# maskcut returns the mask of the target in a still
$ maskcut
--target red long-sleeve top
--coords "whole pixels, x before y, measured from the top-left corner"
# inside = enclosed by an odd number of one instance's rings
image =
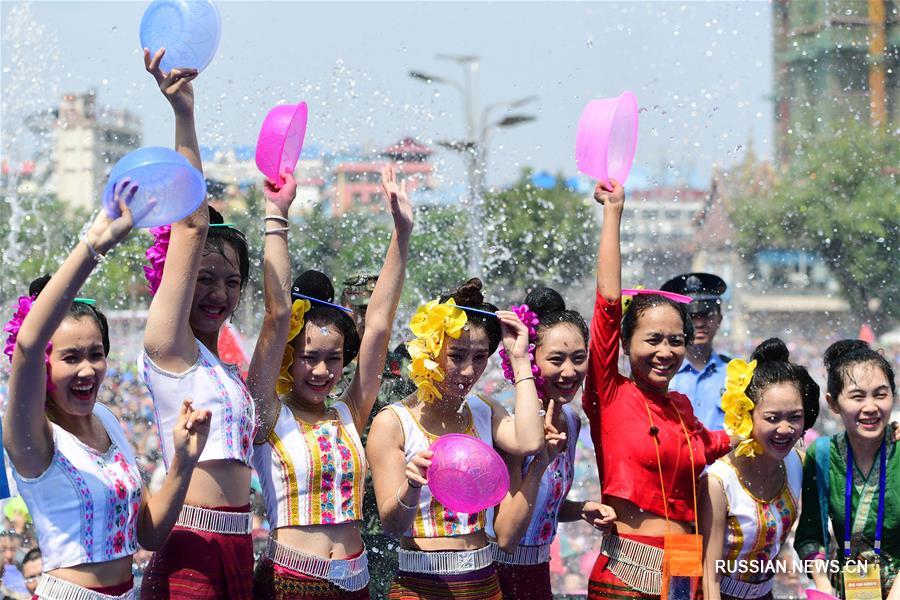
[[[677,392],[669,392],[664,395],[646,392],[617,371],[622,312],[621,301],[609,304],[598,291],[591,325],[589,369],[582,406],[588,418],[595,448],[603,495],[626,499],[642,509],[661,516],[666,514],[656,453],[647,412],[648,406],[653,418],[653,425],[658,429],[659,453],[669,518],[678,521],[693,521],[695,517],[693,493],[699,476],[707,464],[729,452],[730,440],[725,431],[708,431],[694,415],[689,398]],[[694,457],[693,475],[686,437],[678,417],[679,412],[689,435]]]

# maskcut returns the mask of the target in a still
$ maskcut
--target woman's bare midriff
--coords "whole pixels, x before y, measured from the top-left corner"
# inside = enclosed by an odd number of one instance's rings
[[[317,525],[284,527],[276,529],[271,533],[272,537],[281,543],[304,553],[331,559],[343,559],[357,555],[363,550],[363,543],[357,521],[333,525]]]
[[[249,503],[251,472],[250,467],[236,460],[210,460],[199,463],[195,468],[190,482],[185,500],[185,504],[202,507],[242,507]]]
[[[428,538],[417,538],[403,537],[401,540],[401,547],[408,550],[429,551],[453,551],[476,550],[482,548],[488,544],[486,535],[483,531],[452,537]]]
[[[672,520],[666,521],[665,517],[642,509],[630,501],[618,497],[604,496],[602,501],[616,510],[617,519],[615,524],[618,534],[630,534],[652,536],[663,536],[669,533],[693,533],[693,523]]]
[[[58,578],[83,587],[107,587],[123,584],[132,577],[132,554],[124,557],[111,561],[84,564],[70,567],[55,569],[47,573]]]

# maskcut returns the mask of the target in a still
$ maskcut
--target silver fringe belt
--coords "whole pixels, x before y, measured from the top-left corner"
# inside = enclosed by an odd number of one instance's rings
[[[327,581],[346,591],[357,591],[367,586],[369,582],[369,576],[367,555],[365,549],[360,556],[349,559],[329,559],[304,553],[280,543],[272,537],[268,537],[265,555],[275,564],[299,573]]]
[[[489,545],[477,550],[467,551],[448,551],[428,552],[399,549],[399,570],[411,573],[442,575],[462,574],[479,570],[490,566],[493,561],[493,553]]]
[[[120,595],[111,595],[100,593],[53,576],[46,573],[41,576],[35,595],[41,600],[135,600],[134,588]]]
[[[660,595],[662,579],[661,574],[662,567],[663,549],[612,534],[603,535],[601,553],[610,559],[606,567],[620,579],[636,590],[645,594],[654,595]]]
[[[513,553],[508,553],[495,543],[491,541],[490,545],[493,553],[494,562],[511,565],[535,565],[549,562],[551,549],[550,544],[531,546],[519,545]]]
[[[757,583],[742,582],[726,576],[722,576],[720,580],[720,589],[723,594],[739,598],[750,600],[756,599],[765,596],[772,590],[774,580],[770,579]]]
[[[252,516],[250,512],[228,512],[187,505],[183,505],[176,525],[194,530],[220,534],[249,534],[252,530]]]

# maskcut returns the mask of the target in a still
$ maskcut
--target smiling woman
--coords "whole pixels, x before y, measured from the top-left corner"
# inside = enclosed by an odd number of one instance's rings
[[[590,422],[605,502],[614,508],[617,514],[616,533],[604,537],[602,550],[589,579],[589,598],[614,596],[647,597],[659,596],[665,583],[662,574],[664,535],[671,533],[690,534],[697,517],[697,479],[706,465],[729,451],[731,442],[724,431],[710,432],[696,419],[687,396],[668,390],[669,383],[684,360],[685,348],[692,341],[692,324],[684,306],[657,294],[638,295],[622,317],[620,228],[625,198],[624,189],[614,180],[608,188],[598,184],[593,197],[602,205],[604,214],[598,253],[597,295],[591,325],[589,371],[582,405]],[[632,368],[630,379],[618,372],[619,340]],[[701,565],[699,540],[692,540],[694,549],[689,562],[699,569]]]
[[[183,400],[171,431],[172,465],[159,492],[151,498],[145,493],[132,449],[113,413],[96,400],[106,373],[110,342],[106,318],[92,301],[74,296],[102,257],[128,234],[133,226],[129,203],[138,187],[125,181],[114,192],[121,216],[112,219],[102,211],[54,276],[41,277],[30,284],[29,295],[19,299],[17,312],[3,330],[10,334],[4,349],[12,363],[7,410],[4,415],[4,446],[10,457],[18,489],[33,518],[43,555],[43,574],[35,593],[41,598],[114,596],[131,597],[133,584],[130,565],[138,544],[151,550],[160,546],[170,531],[182,506],[193,469],[204,447],[209,429],[209,412],[194,411],[189,400]]]
[[[177,404],[189,392],[197,406],[214,413],[210,438],[190,481],[185,506],[173,531],[162,548],[154,554],[146,570],[142,588],[142,598],[250,598],[253,561],[249,499],[252,445],[255,427],[254,403],[236,367],[220,362],[217,349],[220,329],[236,308],[249,273],[248,249],[244,236],[207,205],[205,198],[196,211],[170,227],[155,230],[156,244],[146,252],[152,266],[145,268],[153,295],[137,367],[152,396],[162,442],[163,459],[168,469],[172,468],[173,449],[168,439],[177,417]],[[194,121],[194,95],[191,81],[198,75],[195,69],[176,69],[164,73],[159,66],[165,51],[161,49],[153,56],[145,49],[145,66],[172,107],[175,117],[175,147],[198,171],[202,168]]]
[[[879,566],[869,572],[870,583],[880,585],[882,598],[900,598],[900,527],[900,454],[897,431],[888,426],[891,412],[896,405],[897,396],[894,369],[882,354],[860,340],[842,340],[831,345],[825,352],[825,363],[828,374],[826,401],[830,410],[839,416],[844,426],[845,432],[816,439],[807,452],[804,465],[802,510],[795,540],[795,547],[801,559],[820,562],[829,558],[829,520],[839,549],[838,558],[841,562],[856,561]],[[812,576],[818,590],[831,594],[843,587],[845,572],[836,573],[829,580],[828,569],[815,569]]]
[[[802,478],[801,457],[793,447],[815,423],[819,410],[819,388],[804,367],[790,363],[787,347],[780,339],[772,338],[762,343],[754,350],[750,364],[738,359],[729,362],[726,375],[726,391],[722,401],[726,414],[726,426],[742,440],[732,452],[709,466],[700,481],[701,530],[704,540],[703,597],[708,599],[731,598],[759,599],[772,597],[774,562],[798,516]],[[755,563],[758,569],[748,569],[749,563]],[[720,566],[727,559],[729,567]]]

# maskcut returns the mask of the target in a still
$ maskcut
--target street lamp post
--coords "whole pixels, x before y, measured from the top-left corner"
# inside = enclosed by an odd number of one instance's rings
[[[452,61],[464,67],[464,80],[462,84],[456,81],[411,70],[408,76],[429,84],[436,83],[451,85],[460,91],[463,99],[466,130],[466,138],[462,140],[438,141],[440,146],[461,154],[466,164],[467,176],[467,198],[470,210],[471,233],[468,255],[468,270],[471,276],[481,276],[483,268],[484,242],[483,219],[484,211],[483,204],[488,152],[488,140],[495,130],[530,122],[537,118],[531,115],[509,114],[495,122],[489,122],[490,113],[498,108],[514,109],[536,100],[537,96],[528,96],[517,100],[488,104],[481,112],[480,119],[476,118],[477,92],[479,61],[478,56],[462,55],[438,55],[437,58]]]

